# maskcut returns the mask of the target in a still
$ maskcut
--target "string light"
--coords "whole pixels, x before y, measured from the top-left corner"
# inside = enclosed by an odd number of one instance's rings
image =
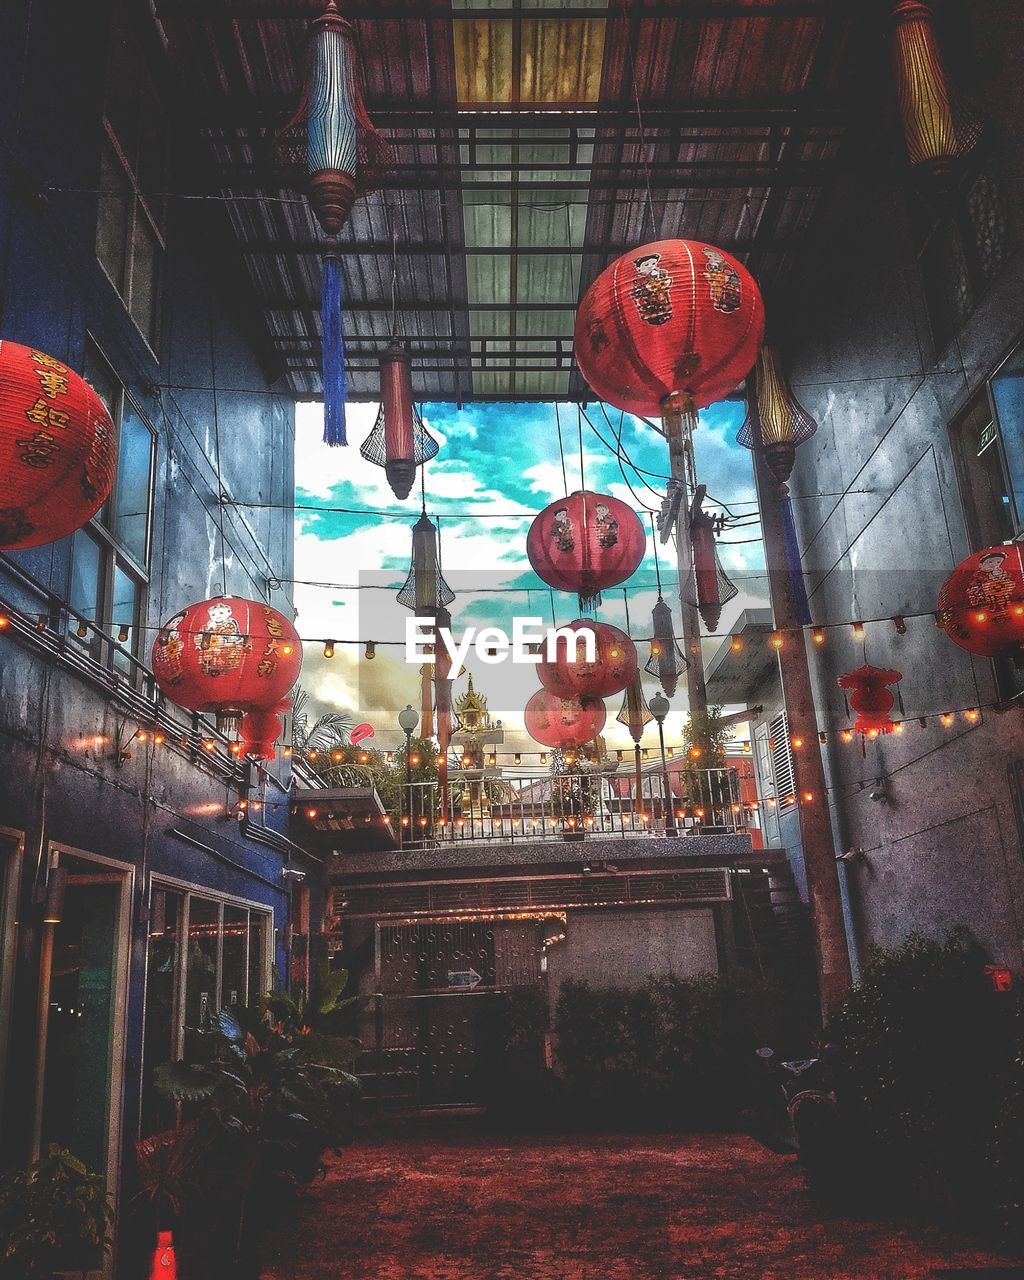
[[[952,713],[945,713],[939,716],[939,720],[943,727],[951,727],[954,723],[954,717]]]
[[[514,753],[514,765],[521,765],[522,761],[521,753]]]
[[[865,631],[864,622],[858,621],[853,624],[853,635],[854,639],[859,641],[864,639]]]
[[[621,750],[616,750],[616,758],[618,762],[623,762],[624,758],[624,752]]]
[[[417,753],[412,753],[409,758],[409,762],[412,767],[415,767],[419,765],[421,761],[421,756]]]
[[[36,629],[40,632],[45,632],[48,628],[48,617],[44,613],[37,616],[36,625]],[[127,638],[127,636],[122,638]]]
[[[769,642],[772,648],[780,651],[784,644],[784,638],[781,632],[776,631],[772,633]]]
[[[203,743],[203,748],[208,752],[215,752],[217,743],[212,739],[206,738]]]
[[[900,615],[896,615],[892,619],[896,633],[899,635],[905,635],[907,632],[907,626],[904,617]]]
[[[849,729],[843,729],[840,735],[842,741],[847,744],[852,742],[854,738],[854,733]]]
[[[645,747],[642,751],[642,759],[650,759],[650,750]]]
[[[819,741],[822,745],[826,745],[827,741],[827,735],[825,731],[820,731],[818,737],[819,735]]]
[[[364,655],[367,660],[371,660],[375,658],[376,654],[376,643],[373,641],[367,641],[365,647]]]
[[[283,758],[291,758],[293,752],[293,748],[289,745],[285,745],[282,751]]]
[[[546,765],[548,761],[548,757],[547,753],[541,752],[539,759],[541,765]]]
[[[366,751],[360,753],[358,759],[360,764],[368,764],[370,756]],[[418,757],[416,757],[412,763],[418,763]]]
[[[10,624],[10,619],[8,615],[4,614],[0,614],[0,630],[6,629]]]
[[[817,627],[812,632],[812,640],[815,645],[820,646],[825,645],[826,635],[824,629]]]
[[[388,763],[392,763],[394,760],[394,751],[387,751],[385,754],[385,761]]]
[[[794,750],[798,750],[802,749],[804,742],[803,738],[799,736],[794,736],[791,740],[791,745]]]
[[[657,657],[662,655],[662,646],[657,640],[652,640],[650,646],[650,652],[652,656]]]
[[[701,748],[698,746],[694,746],[690,748],[688,753],[691,759],[695,760],[700,759],[703,753]]]
[[[291,655],[294,650],[294,646],[290,643],[286,643],[281,645],[281,653],[286,656]]]
[[[80,638],[86,638],[88,633],[88,629],[84,622],[79,624],[76,630],[76,635]]]
[[[335,655],[335,640],[330,639],[325,642],[323,650],[323,655],[325,659],[332,659]]]
[[[341,763],[344,759],[344,752],[339,749],[333,751],[331,754],[331,759],[336,763]]]
[[[964,716],[968,723],[974,724],[978,722],[980,718],[980,710],[972,708],[965,711]]]
[[[814,797],[814,793],[811,791],[805,791],[803,794],[803,801],[808,804],[813,802]]]
[[[730,645],[730,650],[735,653],[739,653],[743,651],[744,643],[742,638],[738,633],[731,636]]]

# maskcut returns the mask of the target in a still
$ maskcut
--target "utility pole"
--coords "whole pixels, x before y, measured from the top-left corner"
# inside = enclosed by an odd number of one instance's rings
[[[852,981],[852,977],[833,837],[804,630],[797,615],[793,583],[785,548],[782,503],[788,501],[788,490],[768,469],[760,448],[753,449],[753,460],[775,629],[782,635],[782,645],[777,651],[794,764],[797,807],[816,946],[820,1001],[823,1019],[845,998]]]
[[[690,716],[706,713],[708,701],[701,643],[701,636],[692,545],[690,534],[688,491],[688,458],[687,441],[679,415],[666,414],[663,419],[669,450],[670,475],[669,494],[662,511],[661,530],[662,542],[666,541],[671,531],[674,518],[679,585],[679,598],[684,655],[687,663],[686,674]]]

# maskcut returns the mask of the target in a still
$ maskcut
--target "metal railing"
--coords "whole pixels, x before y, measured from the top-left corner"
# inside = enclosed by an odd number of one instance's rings
[[[691,770],[673,777],[681,794],[666,795],[661,775],[645,774],[638,797],[633,771],[518,775],[470,770],[451,775],[444,795],[438,781],[416,782],[402,788],[402,809],[399,819],[399,835],[403,845],[581,839],[591,836],[626,838],[660,835],[736,834],[747,830],[750,816],[740,797],[739,774],[731,768]]]

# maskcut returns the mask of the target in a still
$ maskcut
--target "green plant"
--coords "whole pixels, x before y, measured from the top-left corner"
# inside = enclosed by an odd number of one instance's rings
[[[892,1194],[908,1198],[918,1207],[945,1215],[959,1213],[1021,1232],[1024,1176],[1024,1028],[1019,995],[993,991],[983,971],[987,955],[967,931],[958,927],[941,942],[911,934],[898,948],[872,948],[860,981],[833,1019],[832,1033],[841,1043],[840,1099],[853,1133],[859,1136],[861,1158]]]
[[[0,1258],[0,1277],[46,1277],[59,1267],[71,1266],[84,1270],[110,1246],[109,1230],[113,1217],[104,1177],[89,1170],[68,1151],[52,1145],[46,1154],[25,1170],[10,1171],[0,1176],[0,1239],[3,1243]]]
[[[191,1213],[233,1221],[233,1261],[239,1262],[249,1244],[249,1225],[257,1208],[270,1205],[281,1190],[312,1179],[319,1169],[323,1150],[335,1138],[335,1117],[330,1090],[338,1082],[352,1082],[344,1068],[325,1061],[312,1033],[290,1030],[281,1023],[271,1024],[261,1011],[239,1008],[221,1010],[217,1017],[213,1060],[193,1065],[178,1062],[160,1066],[154,1073],[155,1086],[170,1099],[185,1104],[203,1129],[205,1145],[189,1172],[190,1189],[179,1193],[186,1217]]]
[[[683,730],[683,742],[688,760],[692,761],[693,768],[698,770],[724,767],[726,759],[726,746],[733,736],[733,730],[723,722],[724,716],[722,706],[713,706],[702,712],[695,712],[688,717]]]

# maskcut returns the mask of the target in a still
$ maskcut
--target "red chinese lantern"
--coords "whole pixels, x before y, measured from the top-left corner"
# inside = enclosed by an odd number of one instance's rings
[[[842,675],[838,680],[839,687],[851,690],[848,703],[859,713],[853,729],[857,732],[869,736],[892,733],[894,723],[888,714],[895,702],[895,697],[888,687],[902,681],[902,674],[898,671],[865,665],[853,671]]]
[[[282,730],[282,723],[277,711],[285,711],[292,705],[289,701],[282,701],[272,710],[250,711],[242,716],[239,727],[239,734],[244,750],[244,754],[258,760],[273,760],[276,755],[276,744]]]
[[[641,563],[646,549],[646,537],[643,526],[635,512],[618,499],[588,491],[580,491],[551,504],[534,518],[527,537],[527,554],[532,567],[543,581],[556,589],[578,593],[581,610],[586,611],[600,603],[602,591],[629,578]]]
[[[576,748],[593,739],[603,729],[606,718],[606,709],[602,700],[593,698],[561,698],[545,689],[540,689],[531,697],[525,708],[525,727],[530,736],[539,743],[554,749]]]
[[[164,624],[154,642],[151,662],[158,686],[174,703],[190,711],[216,713],[218,726],[223,732],[235,731],[244,713],[277,711],[300,673],[302,662],[301,640],[292,624],[279,611],[264,603],[231,596],[219,596],[189,606]]]
[[[1019,544],[986,548],[959,563],[939,591],[938,618],[940,624],[954,643],[973,654],[988,657],[1019,651],[1024,641],[1024,553]]]
[[[647,244],[619,258],[593,281],[578,309],[573,348],[581,373],[597,396],[619,408],[638,415],[680,414],[692,420],[695,410],[726,397],[743,381],[754,364],[764,333],[764,307],[756,281],[741,263],[716,247],[696,241],[668,240]]]
[[[8,550],[32,547],[55,541],[83,526],[100,508],[110,493],[115,470],[115,432],[109,413],[99,396],[79,375],[49,354],[8,341],[0,341],[0,471],[4,486],[0,509],[0,549]]]
[[[592,630],[595,638],[595,656],[593,662],[585,660],[585,644],[580,640],[575,650],[576,661],[569,661],[569,643],[563,640],[558,642],[555,661],[543,660],[538,666],[538,676],[544,688],[562,698],[583,697],[607,697],[622,691],[629,684],[637,670],[638,663],[635,645],[623,631],[607,623],[578,619],[567,625],[571,631]]]

